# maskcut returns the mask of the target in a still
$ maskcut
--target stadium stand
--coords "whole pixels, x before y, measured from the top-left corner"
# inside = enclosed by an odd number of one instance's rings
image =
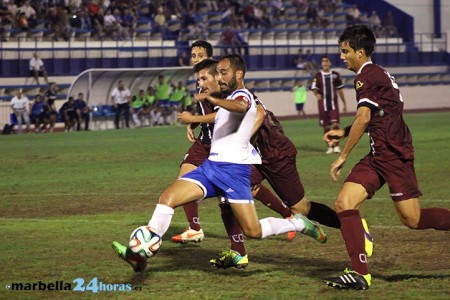
[[[368,24],[367,17],[372,10],[378,11],[380,15],[389,10],[393,12],[397,35],[393,35],[386,31],[379,33],[374,61],[388,68],[402,86],[431,85],[450,85],[450,75],[448,67],[450,60],[447,49],[447,37],[437,38],[432,34],[413,34],[413,18],[384,1],[346,0],[333,1],[334,5],[321,7],[325,1],[313,0],[307,2],[319,7],[323,21],[321,25],[310,23],[307,18],[307,7],[300,8],[293,4],[297,1],[284,1],[284,13],[276,16],[273,9],[266,9],[271,25],[248,29],[245,22],[240,23],[242,27],[237,29],[249,44],[249,55],[245,55],[248,69],[247,86],[259,92],[288,92],[296,79],[311,80],[306,74],[297,73],[293,62],[299,48],[312,50],[314,60],[319,61],[322,54],[331,56],[336,67],[342,67],[339,63],[339,51],[336,40],[341,31],[347,26],[347,10],[354,4],[358,5],[362,13],[361,22]],[[135,32],[130,40],[122,40],[113,41],[101,35],[101,27],[80,28],[72,24],[72,30],[68,39],[55,41],[55,29],[47,24],[45,18],[37,22],[36,26],[24,32],[15,27],[15,23],[3,26],[0,31],[2,38],[0,42],[0,76],[2,80],[0,86],[0,101],[8,102],[18,88],[22,88],[31,100],[37,92],[44,92],[47,86],[30,84],[24,78],[28,77],[27,63],[32,53],[39,49],[51,81],[56,81],[62,89],[57,98],[64,101],[70,94],[71,86],[77,76],[88,69],[107,68],[164,68],[176,66],[179,52],[189,46],[194,37],[187,39],[186,31],[176,7],[164,7],[167,17],[167,35],[154,30],[152,8],[141,1],[136,1],[139,9],[135,9]],[[223,53],[223,47],[217,44],[224,25],[230,25],[234,21],[229,17],[224,17],[225,3],[218,2],[219,11],[212,10],[201,1],[196,1],[197,5],[194,17],[197,22],[205,22],[208,39],[215,47],[216,57]],[[353,74],[346,73],[345,69],[341,69],[346,87],[352,86]],[[38,14],[46,11],[41,1],[31,1],[36,7]],[[72,18],[77,19],[79,10],[71,8]],[[194,90],[195,84],[192,80],[187,83],[190,90]],[[101,113],[98,117],[103,119],[105,114]]]

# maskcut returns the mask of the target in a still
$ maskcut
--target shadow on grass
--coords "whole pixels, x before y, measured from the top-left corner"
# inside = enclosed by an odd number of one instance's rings
[[[403,281],[411,279],[424,279],[426,280],[431,279],[446,279],[450,278],[450,275],[435,275],[437,274],[432,275],[412,274],[405,274],[387,275],[383,275],[377,274],[373,276],[378,279],[381,279],[388,282],[396,282]]]
[[[249,266],[245,269],[216,269],[209,264],[209,259],[217,257],[218,253],[217,248],[206,247],[200,244],[192,243],[176,246],[166,247],[153,258],[149,259],[149,264],[145,272],[132,274],[129,282],[138,285],[143,284],[152,278],[152,274],[161,273],[171,273],[179,271],[191,271],[202,272],[210,276],[218,275],[239,278],[246,278],[274,272],[285,272],[291,274],[302,274],[314,278],[321,279],[326,276],[328,276],[330,271],[337,270],[342,268],[342,262],[330,260],[326,258],[308,257],[308,253],[302,249],[298,251],[294,245],[292,245],[292,254],[273,255],[273,252],[269,253],[258,251],[252,252],[251,249],[247,249],[249,256]],[[172,232],[178,232],[182,229],[171,228],[169,232],[165,236],[165,242],[171,243],[168,240]],[[208,233],[208,240],[219,239],[223,239],[224,236]]]

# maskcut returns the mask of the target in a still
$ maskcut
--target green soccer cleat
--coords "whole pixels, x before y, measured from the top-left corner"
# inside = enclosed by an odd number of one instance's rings
[[[365,290],[369,288],[371,284],[371,274],[363,275],[349,269],[345,269],[344,274],[337,277],[333,277],[327,278],[324,281],[328,286],[340,289],[346,289]]]
[[[361,220],[364,228],[365,246],[365,250],[367,257],[371,257],[373,255],[373,251],[374,247],[373,239],[369,231],[369,227],[366,220],[363,217]]]
[[[313,238],[321,243],[326,243],[327,239],[327,235],[322,228],[318,225],[309,220],[307,217],[301,214],[295,214],[295,219],[300,220],[304,222],[304,229],[300,232],[304,234]]]
[[[112,247],[117,255],[123,260],[132,266],[133,270],[136,272],[143,272],[145,269],[147,265],[147,259],[140,256],[134,253],[127,247],[113,240]]]
[[[238,269],[245,268],[248,266],[248,255],[242,256],[236,251],[232,250],[225,250],[220,253],[219,257],[215,259],[211,259],[210,262],[213,267],[225,269],[233,267]]]

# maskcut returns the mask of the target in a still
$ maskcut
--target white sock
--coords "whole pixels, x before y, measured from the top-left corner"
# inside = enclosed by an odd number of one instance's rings
[[[169,227],[171,222],[172,217],[174,213],[174,209],[168,206],[161,204],[157,204],[151,219],[148,224],[153,230],[156,230],[156,233],[161,237],[165,234]]]
[[[277,235],[288,232],[293,231],[302,231],[304,228],[304,223],[302,220],[298,220],[294,218],[292,219],[285,219],[270,217],[259,220],[262,230],[262,238],[264,238],[273,235]]]

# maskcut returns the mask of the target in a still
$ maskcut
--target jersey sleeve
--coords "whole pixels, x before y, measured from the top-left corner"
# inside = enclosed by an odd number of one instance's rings
[[[246,91],[242,90],[237,90],[232,94],[230,99],[235,100],[239,100],[244,102],[245,104],[246,102],[247,110],[251,107],[252,102],[251,99],[253,98],[251,94]]]
[[[319,85],[319,79],[318,77],[319,73],[318,73],[314,76],[311,86],[311,90],[320,90]]]
[[[357,108],[364,106],[367,107],[373,111],[378,109],[378,104],[376,95],[374,92],[376,83],[367,76],[367,72],[358,75],[355,79],[355,87],[357,99]]]

